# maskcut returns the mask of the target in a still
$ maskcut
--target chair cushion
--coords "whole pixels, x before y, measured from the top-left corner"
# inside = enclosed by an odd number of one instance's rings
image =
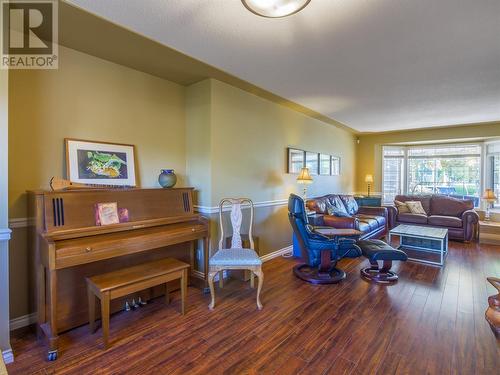
[[[356,214],[355,217],[359,219],[361,221],[366,221],[365,218],[377,221],[378,225],[377,227],[385,226],[386,222],[386,218],[383,216],[372,215],[362,214]]]
[[[360,217],[358,218],[361,224],[363,222],[368,224],[371,232],[379,228],[379,223],[376,219],[367,217]]]
[[[344,210],[334,206],[332,206],[327,209],[329,215],[331,215],[339,217],[350,217],[350,215]]]
[[[426,215],[415,214],[409,213],[399,213],[397,217],[397,221],[400,222],[406,223],[423,224],[427,224],[428,219]]]
[[[344,204],[345,207],[348,214],[352,216],[358,212],[359,207],[356,201],[352,195],[340,195],[340,198]]]
[[[459,218],[451,216],[432,215],[428,219],[428,224],[432,225],[448,227],[452,227],[461,228],[463,225],[463,221]]]
[[[357,229],[362,232],[365,233],[367,233],[371,231],[371,229],[370,225],[366,222],[362,221],[358,221],[357,224]]]
[[[370,261],[383,260],[394,260],[407,261],[407,254],[400,250],[395,249],[386,243],[380,240],[361,240],[356,243],[360,248],[364,256],[368,258]]]
[[[231,249],[220,249],[210,258],[209,263],[210,265],[219,266],[257,266],[262,264],[262,261],[254,250],[248,249],[233,248]]]
[[[431,200],[431,209],[430,214],[440,216],[448,216],[461,217],[464,211],[470,210],[474,208],[474,202],[471,200],[466,200],[458,199],[451,197],[435,195]]]

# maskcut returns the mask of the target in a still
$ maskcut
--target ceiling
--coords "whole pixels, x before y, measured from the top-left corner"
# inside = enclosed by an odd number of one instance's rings
[[[132,0],[70,0],[71,3],[269,91],[346,125],[360,132],[375,132],[493,121],[500,120],[500,0],[406,0],[312,0],[308,7],[293,16],[277,19],[260,18],[246,10],[239,0]]]

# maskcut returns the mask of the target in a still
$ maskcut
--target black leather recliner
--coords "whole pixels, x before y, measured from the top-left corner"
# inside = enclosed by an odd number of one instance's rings
[[[314,232],[314,228],[308,224],[305,206],[303,199],[295,194],[291,194],[288,202],[289,220],[297,238],[302,258],[305,263],[294,266],[294,274],[299,278],[306,281],[317,284],[327,284],[339,282],[346,277],[345,272],[335,267],[338,260],[345,256],[355,257],[361,255],[361,250],[355,245],[356,239],[350,238],[345,238],[336,236],[332,238],[324,236],[318,233]]]

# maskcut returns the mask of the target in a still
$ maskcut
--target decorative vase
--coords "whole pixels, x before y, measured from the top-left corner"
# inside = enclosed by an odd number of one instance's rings
[[[177,181],[177,177],[175,174],[173,169],[162,169],[158,179],[159,184],[164,188],[171,188],[175,185]]]

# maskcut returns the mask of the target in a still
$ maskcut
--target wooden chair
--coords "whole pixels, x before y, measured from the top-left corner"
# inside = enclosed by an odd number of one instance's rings
[[[251,287],[254,288],[254,275],[258,276],[258,284],[256,300],[259,311],[263,307],[260,300],[260,293],[262,288],[264,276],[262,270],[262,262],[258,255],[254,249],[254,243],[252,234],[254,210],[253,203],[249,198],[225,198],[220,201],[219,207],[220,237],[218,247],[218,251],[209,259],[209,272],[208,279],[211,295],[211,302],[208,309],[213,309],[215,305],[214,276],[219,272],[219,279],[222,285],[223,270],[246,270],[250,271],[250,277]],[[243,215],[241,208],[241,204],[249,204],[250,216],[248,237],[250,245],[249,249],[243,247],[242,242],[242,238],[240,233]],[[225,236],[224,231],[223,210],[225,205],[230,205],[231,209],[230,218],[232,226],[231,248],[227,249],[223,248]]]

